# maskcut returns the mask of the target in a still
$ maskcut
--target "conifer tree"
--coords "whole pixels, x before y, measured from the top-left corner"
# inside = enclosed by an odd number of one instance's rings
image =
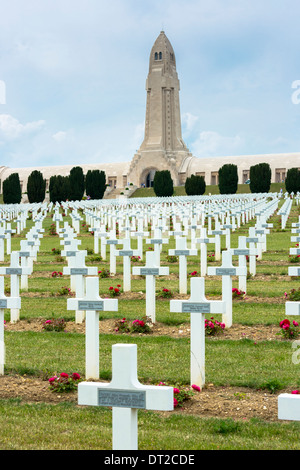
[[[22,194],[20,182],[19,175],[18,173],[12,173],[8,178],[3,181],[3,200],[4,204],[18,204],[20,203],[22,198]]]
[[[156,171],[155,176],[154,174],[153,188],[156,195],[156,196],[161,197],[172,196],[174,191],[173,181],[169,170],[164,170],[160,171]]]
[[[27,185],[27,192],[29,203],[36,203],[43,202],[45,198],[46,182],[41,172],[37,170],[35,170],[29,175]]]

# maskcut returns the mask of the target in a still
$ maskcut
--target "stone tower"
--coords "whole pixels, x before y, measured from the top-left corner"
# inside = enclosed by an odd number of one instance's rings
[[[128,181],[140,186],[144,184],[148,186],[152,186],[155,171],[170,170],[174,185],[184,184],[180,177],[180,173],[186,159],[190,160],[191,155],[182,138],[179,94],[180,86],[176,69],[176,64],[174,51],[170,42],[162,30],[152,48],[149,63],[149,71],[146,83],[147,96],[144,139],[139,149],[132,159],[128,175]]]

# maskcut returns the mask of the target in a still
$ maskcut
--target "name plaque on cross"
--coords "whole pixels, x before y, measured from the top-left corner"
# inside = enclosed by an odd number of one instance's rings
[[[246,242],[249,243],[256,243],[258,242],[258,238],[256,237],[254,238],[246,238]]]
[[[7,307],[7,299],[0,299],[0,309],[6,309]]]
[[[183,302],[182,305],[182,312],[185,313],[195,313],[193,312],[200,313],[208,313],[208,315],[211,311],[210,307],[210,303],[197,303]]]
[[[236,275],[236,269],[234,268],[216,268],[216,275],[217,275],[226,276],[224,275],[232,276]]]
[[[214,235],[223,235],[223,232],[219,230],[213,230],[212,233]]]
[[[115,389],[106,390],[98,389],[98,405],[101,406],[119,407],[123,408],[127,408],[146,409],[146,395],[145,391],[127,391]]]
[[[11,275],[21,275],[22,273],[22,268],[7,268],[6,270],[6,274]]]
[[[66,251],[66,257],[69,257],[76,256],[76,251]]]
[[[150,242],[152,244],[161,244],[162,243],[162,239],[151,239]]]
[[[78,310],[87,311],[89,310],[94,311],[103,311],[103,307],[104,305],[103,301],[78,301]]]
[[[189,254],[189,250],[174,250],[175,255],[178,256],[188,256]]]
[[[29,241],[26,243],[30,246],[34,246],[35,244],[35,242],[33,241]]]
[[[107,239],[106,244],[111,245],[117,245],[119,243],[118,240],[108,240]]]
[[[67,245],[71,245],[71,241],[66,241],[65,240],[64,245],[69,246]]]
[[[233,252],[234,255],[245,256],[249,254],[249,250],[247,249],[234,249]]]
[[[131,250],[120,250],[119,252],[119,256],[133,256],[133,251]]]
[[[24,252],[26,251],[22,252],[19,252],[19,256],[22,257],[29,257],[30,256],[30,252]]]
[[[70,274],[73,275],[87,275],[88,273],[88,269],[86,268],[71,268],[70,270]]]
[[[141,268],[140,271],[140,275],[159,275],[159,268]]]

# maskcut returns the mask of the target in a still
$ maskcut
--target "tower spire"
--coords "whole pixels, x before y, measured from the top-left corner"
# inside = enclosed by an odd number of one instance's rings
[[[164,31],[161,31],[155,42],[150,52],[148,76],[146,82],[146,90],[147,94],[146,103],[145,130],[144,139],[137,153],[131,162],[130,172],[134,169],[139,167],[140,172],[138,185],[143,184],[143,179],[147,179],[147,175],[152,174],[157,170],[167,169],[170,170],[174,183],[178,183],[179,178],[178,174],[182,163],[190,154],[182,138],[180,108],[179,96],[180,86],[176,68],[176,62],[174,50]],[[129,177],[131,181],[135,180],[133,175]]]

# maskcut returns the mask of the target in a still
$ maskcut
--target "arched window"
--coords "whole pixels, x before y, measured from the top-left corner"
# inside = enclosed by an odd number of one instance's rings
[[[162,58],[162,52],[159,52],[159,60],[163,59]]]
[[[156,51],[155,54],[154,59],[157,60],[158,60],[158,54]]]

